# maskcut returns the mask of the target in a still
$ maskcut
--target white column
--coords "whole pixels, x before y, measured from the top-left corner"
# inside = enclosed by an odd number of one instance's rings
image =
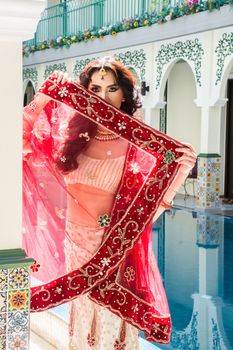
[[[21,197],[21,127],[22,85],[21,80],[22,74],[21,69],[22,63],[21,42],[8,41],[9,37],[0,37],[1,57],[1,69],[0,100],[1,111],[0,116],[0,153],[1,165],[0,178],[1,208],[0,212],[1,232],[0,245],[1,249],[6,249],[17,248],[21,246],[21,218],[22,214]]]
[[[202,107],[201,118],[201,143],[200,148],[201,152],[199,153],[220,153],[220,143],[221,121],[221,107],[210,107],[206,105]]]
[[[21,184],[22,176],[21,166],[22,162],[21,157],[22,100],[22,40],[32,37],[39,19],[40,13],[44,4],[43,1],[19,0],[4,1],[0,0],[0,35],[1,65],[0,104],[1,108],[0,117],[0,158],[1,162],[0,181],[0,219],[1,225],[0,250],[17,248],[21,247],[21,242],[22,192],[22,188]]]

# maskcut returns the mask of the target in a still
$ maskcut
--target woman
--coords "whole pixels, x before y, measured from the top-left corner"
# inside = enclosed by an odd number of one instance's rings
[[[151,250],[151,224],[166,208],[170,208],[173,197],[195,163],[196,157],[194,150],[189,146],[179,143],[136,120],[132,116],[141,105],[134,78],[131,72],[118,61],[112,58],[106,57],[100,60],[93,61],[86,66],[80,75],[80,85],[74,83],[61,74],[56,74],[47,79],[31,105],[25,108],[24,125],[24,155],[26,160],[32,155],[28,163],[24,163],[25,207],[25,248],[40,264],[45,266],[47,278],[39,277],[43,281],[50,281],[42,286],[32,288],[31,311],[41,311],[70,300],[70,349],[139,350],[138,329],[142,329],[149,340],[165,343],[169,342],[171,328],[169,311],[160,276]],[[47,262],[58,257],[58,262],[52,264]],[[51,185],[56,184],[51,194]],[[39,245],[43,254],[38,250]]]

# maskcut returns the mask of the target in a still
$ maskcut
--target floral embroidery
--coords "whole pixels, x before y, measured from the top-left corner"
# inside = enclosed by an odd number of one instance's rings
[[[110,217],[106,214],[102,215],[100,215],[98,220],[98,224],[99,223],[101,227],[105,227],[106,225],[106,227],[110,225]]]
[[[135,279],[135,274],[136,274],[133,268],[131,267],[127,267],[125,272],[124,275],[124,276],[128,282],[136,280]]]
[[[138,215],[142,215],[144,212],[144,208],[142,207],[137,209]]]
[[[119,121],[118,124],[117,123],[119,130],[123,130],[126,129],[126,123],[124,122],[120,123]]]
[[[66,158],[67,157],[63,156],[59,159],[64,163],[66,162]]]
[[[168,150],[163,156],[164,160],[163,158],[164,163],[171,164],[175,159],[175,154],[170,150]]]
[[[131,200],[131,196],[128,194],[125,198],[125,202],[127,203]]]
[[[54,123],[56,123],[58,119],[57,120],[57,116],[56,118],[55,116],[51,118],[51,122]]]
[[[65,218],[64,213],[64,209],[60,209],[57,207],[55,207],[55,210],[56,214],[60,219],[64,219]]]
[[[136,314],[139,310],[137,303],[136,305],[132,307],[133,310]]]
[[[95,338],[90,335],[90,332],[87,337],[87,341],[89,346],[92,347],[95,345]]]
[[[126,346],[127,345],[123,342],[118,341],[120,340],[116,340],[114,344],[114,350],[125,350]]]
[[[32,110],[30,111],[35,112],[37,108],[37,105],[35,101],[34,101],[30,102],[31,103],[27,106]]]
[[[62,290],[62,288],[60,287],[56,287],[55,292],[57,294],[61,294]]]
[[[101,261],[101,264],[104,266],[109,266],[109,264],[111,260],[108,258],[104,257]]]
[[[152,328],[155,333],[158,333],[156,332],[160,331],[160,325],[159,324],[155,322],[154,324],[153,322]]]
[[[62,87],[58,93],[61,97],[65,97],[64,96],[66,97],[68,95],[68,91],[66,87]]]
[[[33,273],[34,272],[38,272],[38,270],[40,266],[41,265],[36,262],[38,261],[34,261],[33,265],[30,266],[30,267]]]
[[[140,170],[140,165],[139,167],[138,163],[134,162],[136,163],[132,163],[130,164],[131,168],[130,171],[134,172],[133,173],[133,174],[137,174]]]

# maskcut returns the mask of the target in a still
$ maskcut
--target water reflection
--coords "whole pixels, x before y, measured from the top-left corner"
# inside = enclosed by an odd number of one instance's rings
[[[173,324],[173,331],[170,346],[157,346],[162,349],[203,350],[233,350],[233,219],[217,215],[206,214],[201,212],[175,210],[166,213],[154,226],[154,250],[157,256],[159,266],[164,282],[172,316]]]

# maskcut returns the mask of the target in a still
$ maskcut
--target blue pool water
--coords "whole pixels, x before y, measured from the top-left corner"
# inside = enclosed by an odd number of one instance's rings
[[[170,346],[157,346],[162,349],[203,350],[233,350],[233,218],[208,214],[201,212],[178,210],[174,210],[166,214],[154,228],[154,246],[160,268],[163,278],[172,317],[173,329]]]
[[[172,317],[173,329],[170,345],[156,345],[142,343],[142,350],[159,348],[163,349],[202,350],[233,350],[233,218],[186,210],[174,209],[163,215],[153,227],[153,246],[166,291]],[[57,308],[59,313],[62,317],[67,318],[67,309],[65,305]]]

